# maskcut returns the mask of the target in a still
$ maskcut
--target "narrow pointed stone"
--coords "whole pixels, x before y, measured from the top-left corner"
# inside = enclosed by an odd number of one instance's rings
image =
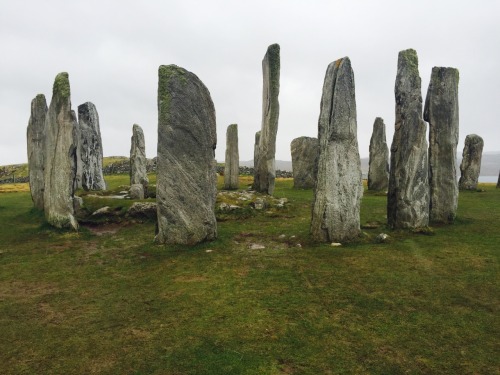
[[[254,180],[253,187],[256,191],[273,195],[275,184],[275,161],[276,139],[278,127],[279,113],[279,100],[278,100],[280,85],[280,46],[277,44],[270,45],[262,62],[263,74],[263,98],[262,123],[257,162],[254,169]]]
[[[217,193],[216,164],[214,154],[217,140],[215,110],[209,91],[196,75],[175,65],[159,67],[158,100],[158,134],[157,197],[158,229],[156,239],[159,243],[192,245],[203,241],[216,239],[217,235],[217,227],[215,215],[215,204]]]
[[[46,119],[46,155],[44,177],[45,181],[44,198],[44,205],[45,217],[49,224],[59,228],[67,227],[77,229],[78,223],[74,216],[74,186],[76,174],[77,128],[77,120],[75,112],[71,110],[70,87],[68,73],[60,73],[56,76],[53,88],[53,93]]]
[[[255,134],[254,153],[254,172],[256,169],[258,164],[259,152],[259,147],[261,131],[257,131]],[[254,175],[255,177],[255,172]]]
[[[411,49],[399,52],[397,74],[395,86],[396,111],[395,130],[391,147],[390,172],[387,202],[387,214],[389,228],[413,228],[424,227],[429,224],[429,193],[428,170],[428,146],[426,138],[427,127],[422,117],[421,81],[418,70],[418,58],[415,50]]]
[[[31,113],[28,125],[27,132],[28,165],[29,173],[29,183],[32,200],[36,208],[40,210],[44,210],[44,170],[46,133],[45,128],[46,124],[45,122],[48,109],[44,94],[39,94],[31,101]]]
[[[225,157],[224,180],[224,189],[238,189],[239,185],[239,162],[238,139],[238,128],[237,124],[233,124],[228,126],[226,134],[226,152]]]
[[[342,242],[355,239],[360,233],[360,203],[363,192],[361,169],[357,138],[357,126],[354,76],[349,58],[345,57],[330,64],[325,75],[318,128],[319,154],[318,160],[317,181],[314,193],[311,228],[311,233],[314,240],[322,242]]]
[[[103,153],[98,112],[94,104],[90,102],[86,102],[78,107],[79,129],[80,142],[79,145],[80,158],[82,165],[82,187],[86,190],[105,190],[106,186],[102,170],[103,158]]]
[[[317,166],[319,150],[318,138],[306,137],[300,137],[292,140],[291,145],[292,170],[293,172],[294,188],[307,189],[314,188],[317,174]]]
[[[456,156],[459,133],[459,112],[458,95],[459,73],[456,68],[433,67],[425,103],[424,114],[424,120],[429,123],[429,171],[430,201],[429,218],[431,222],[449,223],[454,221],[458,204],[458,191]]]
[[[459,190],[476,190],[480,173],[482,154],[484,143],[483,139],[479,136],[475,134],[470,134],[466,136],[462,157],[462,161],[460,165],[461,176],[459,180]]]
[[[386,136],[385,125],[383,119],[377,116],[373,125],[373,130],[369,147],[369,159],[368,186],[368,190],[379,191],[384,191],[388,189],[389,173],[389,149],[386,140]]]
[[[147,174],[147,160],[145,150],[145,141],[144,134],[142,128],[138,125],[134,123],[133,130],[131,139],[130,160],[130,185],[140,184],[143,186],[144,196],[148,197],[147,196],[147,192],[149,181]]]

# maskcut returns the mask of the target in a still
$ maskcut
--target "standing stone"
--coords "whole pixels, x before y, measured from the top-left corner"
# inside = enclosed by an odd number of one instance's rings
[[[399,52],[397,74],[395,86],[396,114],[394,135],[391,147],[390,171],[387,206],[388,225],[392,228],[416,228],[428,226],[429,221],[429,194],[428,171],[428,145],[426,139],[426,124],[422,118],[422,108],[421,81],[418,70],[418,59],[416,51],[412,49]]]
[[[74,216],[74,207],[73,203],[74,193],[74,182],[76,174],[77,126],[77,120],[75,112],[71,110],[70,87],[68,74],[64,72],[57,75],[53,86],[53,94],[46,118],[46,143],[44,180],[45,178],[44,201],[45,219],[52,225],[59,228],[68,227],[78,230],[78,224]]]
[[[389,149],[386,140],[386,136],[385,125],[383,119],[377,116],[373,125],[373,130],[369,147],[369,161],[368,184],[368,190],[378,191],[387,190],[389,177]]]
[[[317,171],[317,165],[319,150],[318,138],[306,137],[300,137],[292,140],[291,145],[291,149],[292,167],[294,183],[294,188],[307,189],[313,188],[316,181]]]
[[[454,221],[458,204],[458,190],[456,158],[456,154],[459,135],[459,116],[458,93],[459,73],[456,68],[433,67],[424,108],[424,120],[429,123],[429,168],[430,202],[429,216],[431,222],[448,223]]]
[[[46,138],[45,123],[48,108],[44,94],[39,94],[31,101],[31,114],[28,125],[27,132],[28,165],[29,173],[29,183],[32,199],[35,207],[40,210],[44,210],[44,202],[43,198],[44,192],[44,172],[45,150],[45,142]]]
[[[178,66],[177,65],[159,66],[158,101],[158,127],[157,204],[158,222],[156,241],[160,243],[192,245],[203,241],[216,239],[217,235],[217,227],[215,215],[215,205],[217,193],[216,165],[214,152],[217,140],[215,110],[209,91],[196,75]]]
[[[471,134],[466,136],[462,157],[462,161],[460,165],[461,176],[459,180],[459,190],[476,190],[477,188],[478,180],[480,172],[482,154],[484,143],[483,139],[479,136],[475,134]]]
[[[276,137],[278,128],[279,110],[279,99],[278,101],[280,82],[280,46],[277,44],[270,45],[262,62],[263,74],[263,105],[261,135],[260,135],[258,156],[254,171],[254,180],[253,187],[256,191],[272,195],[274,191],[275,181],[275,161]]]
[[[86,190],[105,190],[106,186],[102,171],[103,155],[102,143],[100,129],[98,113],[94,104],[90,102],[86,102],[78,107],[78,111],[80,139],[79,146],[80,158],[82,165],[82,187]]]
[[[259,145],[260,141],[261,131],[257,131],[255,134],[254,153],[254,177],[255,175],[255,170],[257,169],[259,154]]]
[[[144,196],[148,197],[147,196],[147,192],[149,181],[147,174],[147,160],[145,150],[145,143],[144,134],[142,129],[139,125],[135,124],[133,126],[133,134],[131,138],[130,161],[130,185],[139,184],[143,184]]]
[[[497,183],[496,188],[500,188],[500,172],[499,170],[499,175]]]
[[[355,239],[360,233],[360,203],[363,192],[361,168],[357,138],[357,121],[355,95],[354,76],[349,58],[346,57],[333,62],[329,65],[325,76],[318,127],[319,155],[318,160],[317,181],[314,193],[311,228],[313,240],[324,242],[340,242]]]
[[[239,162],[238,139],[238,129],[237,124],[233,124],[228,126],[226,134],[226,152],[225,157],[224,180],[224,189],[238,189],[239,185]]]

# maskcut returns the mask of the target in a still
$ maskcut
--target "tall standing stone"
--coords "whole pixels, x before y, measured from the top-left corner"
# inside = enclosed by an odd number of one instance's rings
[[[292,140],[291,145],[291,149],[292,167],[294,183],[294,188],[309,189],[314,187],[316,181],[317,171],[317,165],[319,150],[318,138],[306,137],[300,137]]]
[[[103,152],[98,113],[94,104],[90,102],[86,102],[78,107],[79,128],[80,138],[79,146],[80,158],[82,165],[82,187],[86,190],[105,190],[106,186],[102,170],[103,158]]]
[[[226,134],[226,152],[225,157],[224,180],[224,189],[238,189],[239,185],[239,161],[238,138],[238,129],[237,124],[233,124],[228,126]]]
[[[377,116],[373,125],[373,130],[369,147],[369,161],[368,184],[368,190],[378,191],[387,190],[389,178],[389,149],[386,140],[386,136],[385,125],[383,119]]]
[[[147,192],[149,180],[147,176],[147,160],[145,150],[145,141],[144,134],[142,129],[139,125],[135,124],[133,126],[133,133],[131,138],[130,161],[130,185],[141,184],[143,187],[144,192],[144,196],[147,196]]]
[[[34,205],[37,209],[44,210],[44,202],[43,198],[45,185],[44,180],[45,143],[46,138],[45,123],[48,108],[44,94],[39,94],[31,101],[31,113],[27,129],[27,145],[28,157],[29,183],[31,195]]]
[[[214,150],[217,143],[215,109],[209,91],[196,75],[175,65],[159,66],[158,103],[158,117],[157,211],[158,221],[156,241],[160,243],[192,245],[207,240],[214,240],[217,236],[217,227],[215,215],[215,204],[217,192]]]
[[[395,91],[396,109],[395,130],[391,148],[390,171],[387,206],[388,225],[392,228],[415,228],[428,226],[429,221],[429,193],[428,170],[428,145],[426,139],[427,126],[422,117],[421,81],[418,70],[418,59],[416,51],[412,49],[399,52]]]
[[[424,120],[429,123],[429,168],[430,202],[429,216],[431,222],[449,223],[454,221],[458,204],[458,190],[456,158],[456,154],[459,135],[459,113],[458,94],[459,72],[455,68],[433,67],[424,108]]]
[[[278,100],[280,84],[280,47],[277,43],[268,47],[266,54],[262,62],[263,74],[263,105],[261,135],[260,135],[258,156],[254,171],[254,180],[253,187],[256,191],[266,193],[272,195],[274,191],[275,181],[275,161],[276,139],[278,127],[279,111],[279,100]]]
[[[500,188],[500,172],[499,170],[499,174],[497,183],[496,188]]]
[[[44,180],[45,178],[44,201],[44,208],[46,220],[52,225],[59,228],[68,227],[78,229],[78,223],[75,218],[73,201],[74,195],[74,182],[76,174],[77,128],[78,124],[75,112],[71,110],[70,87],[68,74],[64,72],[57,75],[53,86],[53,94],[46,118],[46,143]]]
[[[255,175],[255,170],[257,169],[259,154],[259,145],[260,141],[261,131],[257,131],[255,134],[254,153],[254,177]]]
[[[346,57],[333,62],[329,65],[325,76],[318,127],[319,155],[318,160],[317,181],[314,193],[311,228],[311,233],[314,240],[323,242],[330,241],[348,241],[357,237],[360,232],[360,203],[363,192],[361,168],[357,138],[357,127],[354,76],[349,58]]]
[[[483,139],[479,136],[475,134],[470,134],[466,136],[462,157],[462,161],[460,165],[461,176],[459,180],[459,190],[476,190],[480,173],[482,154],[484,143]]]

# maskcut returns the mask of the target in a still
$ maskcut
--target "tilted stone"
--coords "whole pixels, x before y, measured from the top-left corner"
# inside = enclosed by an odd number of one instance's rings
[[[357,138],[357,121],[355,95],[354,76],[349,58],[346,57],[333,62],[329,65],[325,76],[318,127],[319,155],[318,160],[317,181],[314,193],[311,227],[311,233],[314,240],[324,242],[340,242],[352,240],[360,234],[360,203],[363,192],[361,168]]]
[[[31,195],[34,205],[37,209],[44,210],[44,173],[45,151],[45,141],[46,139],[45,122],[48,109],[44,94],[39,94],[31,101],[31,113],[27,129],[27,145],[28,157],[29,183]]]
[[[470,134],[466,136],[462,157],[462,161],[460,165],[461,176],[459,180],[459,190],[476,190],[480,173],[482,154],[484,143],[483,139],[479,136],[475,134]]]
[[[396,108],[395,131],[391,147],[390,170],[387,209],[388,225],[392,228],[416,228],[428,226],[429,221],[429,193],[428,170],[428,146],[426,138],[427,127],[422,117],[421,81],[418,70],[418,58],[415,50],[410,49],[399,52],[395,92]]]
[[[224,189],[238,189],[239,185],[239,161],[238,138],[238,129],[237,124],[233,124],[228,126],[226,134],[226,152],[225,156],[224,179]]]
[[[256,191],[272,195],[274,191],[275,181],[275,161],[276,139],[278,127],[279,111],[279,100],[278,100],[280,84],[280,46],[277,44],[270,45],[262,62],[263,76],[263,104],[262,123],[257,163],[255,166],[253,187]]]
[[[214,240],[217,235],[217,227],[215,215],[215,205],[217,193],[214,151],[217,143],[215,109],[209,91],[196,75],[178,66],[177,65],[159,66],[158,101],[158,138],[157,191],[158,223],[156,241],[160,243],[192,245],[207,240]]]
[[[310,189],[314,187],[316,181],[317,169],[317,164],[319,152],[318,138],[306,137],[300,137],[292,140],[291,145],[292,171],[293,169],[294,188]]]
[[[74,216],[73,198],[74,194],[74,182],[76,174],[77,128],[77,120],[75,112],[71,110],[70,87],[68,73],[60,73],[56,76],[53,88],[53,94],[46,118],[46,143],[44,181],[45,179],[44,200],[45,219],[52,225],[59,228],[68,227],[77,230],[78,224]]]
[[[459,73],[455,68],[433,67],[424,108],[424,120],[429,123],[429,171],[430,201],[429,218],[431,222],[449,223],[455,219],[458,202],[458,191],[456,156],[459,133],[459,112],[458,95]]]
[[[147,160],[145,150],[145,141],[144,134],[142,129],[139,125],[135,124],[133,126],[133,133],[131,139],[130,160],[130,185],[139,184],[143,185],[144,196],[147,197],[147,193],[148,189],[149,181],[147,174]]]
[[[377,116],[373,125],[373,130],[369,147],[369,161],[368,184],[368,190],[380,191],[387,190],[389,177],[389,149],[386,140],[386,134],[385,125],[383,119]]]
[[[82,187],[86,190],[105,190],[106,186],[102,171],[103,157],[103,152],[98,113],[94,104],[90,102],[86,102],[78,107],[79,128],[80,138],[79,146],[80,158],[82,165]]]

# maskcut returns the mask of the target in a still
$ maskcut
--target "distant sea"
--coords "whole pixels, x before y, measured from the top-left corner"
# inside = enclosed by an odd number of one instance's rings
[[[479,176],[478,182],[485,183],[497,183],[498,181],[498,176]]]

